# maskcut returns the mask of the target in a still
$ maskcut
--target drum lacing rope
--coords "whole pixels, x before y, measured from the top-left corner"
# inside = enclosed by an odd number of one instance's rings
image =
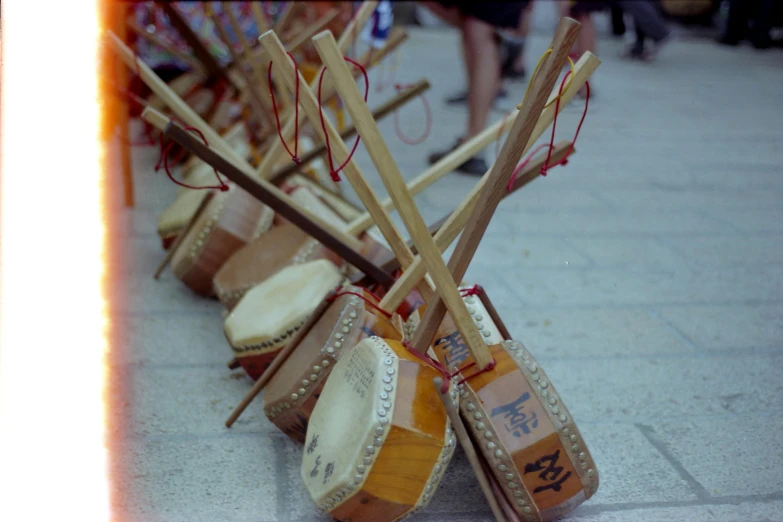
[[[448,393],[449,385],[453,378],[460,374],[464,371],[476,365],[475,361],[462,368],[450,373],[445,366],[425,353],[421,353],[415,350],[408,341],[401,342],[410,353],[429,365],[444,377],[444,381],[441,387],[441,394]],[[473,378],[483,373],[488,372],[494,369],[496,365],[494,357],[491,363],[483,369],[479,370],[457,382],[457,387],[463,384],[468,380]]]
[[[425,141],[429,136],[432,126],[432,118],[430,106],[427,98],[423,93],[418,96],[422,101],[425,112],[425,127],[421,135],[416,138],[409,138],[403,135],[399,123],[399,109],[394,112],[393,120],[397,137],[406,145],[417,145]],[[397,91],[403,90],[411,87],[415,84],[395,84],[394,86]]]
[[[468,288],[460,289],[460,293],[462,297],[465,297],[473,295],[479,295],[482,293],[482,289],[476,284],[472,285],[474,286]]]
[[[586,93],[584,110],[572,141],[568,151],[560,161],[550,164],[552,151],[554,150],[554,143],[557,119],[560,108],[560,102],[563,95],[563,91],[571,86],[575,72],[575,66],[570,55],[568,58],[571,68],[566,74],[561,82],[559,91],[557,97],[546,105],[547,108],[554,103],[555,107],[550,143],[541,145],[534,149],[514,170],[507,186],[507,191],[511,191],[516,180],[518,174],[527,164],[538,151],[545,147],[549,147],[546,160],[539,171],[542,176],[546,176],[549,169],[559,165],[566,165],[568,162],[568,156],[573,152],[574,146],[586,117],[589,104],[590,90],[589,81],[585,82]],[[550,48],[542,57],[537,65],[530,83],[528,86],[528,92],[532,82],[536,75],[543,60],[551,51]]]
[[[334,167],[333,158],[329,140],[329,135],[326,129],[325,118],[322,103],[322,87],[324,75],[327,69],[325,66],[320,73],[318,85],[318,101],[321,124],[323,130],[329,168],[331,179],[335,182],[341,181],[339,173],[351,160],[358,146],[361,137],[357,132],[357,137],[351,150],[344,162],[337,168]],[[344,60],[358,67],[364,78],[365,85],[364,102],[367,102],[369,90],[369,79],[365,67],[359,63],[345,56]]]
[[[334,295],[327,298],[327,302],[331,302],[344,295],[353,295],[362,299],[373,308],[379,311],[386,317],[390,319],[392,316],[392,314],[384,310],[365,296],[364,294],[344,289],[345,288],[341,286],[336,289],[336,293]],[[370,291],[366,289],[363,290],[367,292],[374,298],[378,301],[381,301],[377,296]]]
[[[295,110],[294,150],[292,153],[287,144],[283,136],[274,91],[274,87],[272,81],[272,69],[273,63],[271,60],[268,67],[267,80],[277,127],[278,134],[285,149],[297,165],[301,165],[301,161],[298,156],[299,132],[299,92],[300,76],[297,63],[291,52],[286,53],[294,64],[295,88],[295,97],[294,104]]]

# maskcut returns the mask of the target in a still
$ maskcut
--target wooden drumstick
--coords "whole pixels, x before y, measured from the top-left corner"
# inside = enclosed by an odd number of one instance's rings
[[[492,169],[490,169],[476,185],[439,230],[435,238],[436,243],[441,252],[445,251],[458,236],[467,223]],[[384,296],[383,304],[391,308],[400,304],[426,273],[426,269],[421,259],[417,257],[408,269]],[[560,102],[561,108],[573,98],[584,83],[600,64],[600,60],[590,53],[585,53],[576,65],[573,80],[563,92]],[[528,151],[554,120],[554,104],[542,110],[540,118],[523,153]],[[546,152],[516,176],[515,184],[517,188],[537,177],[541,166],[546,162]],[[556,148],[552,155],[557,162],[567,152],[567,148]],[[558,88],[550,96],[550,103],[558,96]],[[503,198],[509,194],[507,190]]]
[[[576,20],[564,18],[559,22],[551,47],[551,55],[544,61],[538,74],[531,81],[531,87],[522,104],[520,111],[493,167],[454,252],[449,261],[449,266],[454,280],[461,281],[464,275],[494,212],[507,189],[508,182],[527,145],[538,120],[578,34],[580,25]],[[428,306],[418,327],[413,342],[414,347],[420,350],[426,350],[433,338],[447,310],[446,304],[436,297]],[[481,370],[489,363],[476,360]]]
[[[303,44],[307,42],[319,31],[332,22],[339,13],[339,9],[331,9],[310,25],[309,23],[303,30],[297,32],[293,39],[285,43],[289,52],[293,53]],[[274,32],[279,34],[279,30]]]
[[[179,249],[185,237],[189,232],[214,195],[213,191],[208,191],[197,208],[196,211],[183,229],[179,233],[174,243],[166,254],[165,257],[155,272],[154,279],[158,279],[171,260]]]
[[[325,31],[316,36],[313,40],[322,62],[328,67],[340,95],[355,124],[368,152],[424,262],[451,314],[462,319],[459,324],[473,323],[465,303],[421,216],[398,168],[356,84],[345,60],[336,44],[331,32]],[[461,329],[460,334],[477,363],[482,368],[491,363],[492,357],[477,328],[468,329]],[[427,347],[419,352],[426,351]]]
[[[446,393],[442,393],[443,377],[437,377],[433,379],[434,385],[447,413],[456,436],[461,445],[479,483],[479,485],[495,517],[498,522],[506,522],[506,519],[495,495],[484,469],[481,464],[480,459],[461,419],[459,412],[455,403],[448,394],[448,389]]]
[[[220,39],[226,46],[245,84],[243,91],[248,93],[249,97],[249,104],[258,127],[257,138],[259,142],[263,140],[263,135],[259,130],[273,124],[269,117],[269,111],[264,102],[265,98],[260,93],[257,85],[245,67],[238,53],[236,52],[232,42],[226,30],[212,8],[209,3],[205,3],[203,7],[205,14],[211,19]],[[241,29],[237,25],[236,29],[240,29],[239,36],[242,41]]]
[[[355,159],[350,159],[344,166],[344,174],[367,209],[403,268],[407,267],[412,261],[414,256],[386,211],[380,206],[379,199],[356,164]],[[323,118],[324,126],[320,125],[322,114],[318,101],[310,88],[305,86],[299,88],[299,102],[309,120],[322,141],[330,144],[336,162],[343,162],[350,154],[348,148],[341,138],[338,132],[327,118]],[[294,68],[275,33],[267,32],[260,37],[259,41],[269,54],[276,65],[282,69],[286,84],[293,93],[296,88],[295,75],[299,75],[299,84],[306,85],[299,71]],[[346,69],[350,83],[355,84],[352,74]],[[340,91],[337,78],[333,76],[336,87]],[[361,134],[361,128],[354,117],[355,124]],[[424,290],[428,289],[427,285],[421,285]],[[337,42],[333,43],[337,49]],[[317,42],[318,36],[313,41]]]
[[[359,253],[362,244],[355,238],[346,234],[313,215],[306,209],[299,207],[292,198],[276,187],[263,180],[257,180],[252,177],[250,169],[242,169],[222,154],[209,146],[205,145],[192,134],[160,113],[150,109],[142,113],[142,117],[156,127],[162,130],[164,134],[218,170],[240,187],[277,212],[347,261],[384,286],[391,286],[394,281],[391,275],[385,272]]]
[[[324,299],[313,312],[309,317],[305,324],[298,330],[290,340],[273,359],[270,365],[258,379],[254,384],[251,390],[245,396],[226,421],[225,423],[226,427],[230,428],[248,406],[263,389],[266,385],[277,372],[277,371],[286,361],[299,343],[321,317],[326,309],[331,304],[331,298],[337,293],[333,290]]]

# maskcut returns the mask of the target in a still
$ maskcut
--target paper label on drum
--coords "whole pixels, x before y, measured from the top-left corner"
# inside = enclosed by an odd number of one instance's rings
[[[536,444],[514,455],[513,459],[525,485],[539,509],[543,511],[561,504],[575,496],[583,489],[580,479],[560,441],[558,433],[553,433]]]
[[[478,396],[485,406],[487,415],[499,437],[509,452],[513,454],[520,449],[528,447],[555,431],[554,427],[542,405],[524,377],[520,372],[512,372],[501,377],[478,391]]]
[[[376,449],[373,443],[377,439],[382,442],[388,430],[381,434],[377,433],[380,418],[391,419],[393,415],[393,407],[384,388],[396,378],[400,360],[382,352],[378,345],[387,346],[382,341],[367,339],[359,344],[338,362],[326,383],[310,419],[302,464],[302,477],[308,490],[317,504],[321,505],[333,494],[364,480],[369,473]]]

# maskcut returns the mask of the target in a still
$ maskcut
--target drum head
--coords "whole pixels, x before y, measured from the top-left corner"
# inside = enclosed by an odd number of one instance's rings
[[[234,349],[240,349],[244,352],[251,347],[258,348],[259,354],[285,344],[289,329],[292,333],[312,312],[330,291],[339,285],[343,279],[342,273],[328,260],[317,260],[312,262],[287,267],[246,293],[242,299],[227,317],[224,326],[226,336]]]

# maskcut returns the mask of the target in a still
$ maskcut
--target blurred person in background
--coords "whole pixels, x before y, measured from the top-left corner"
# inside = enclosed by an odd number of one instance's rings
[[[660,11],[656,1],[650,0],[618,0],[613,3],[613,9],[618,8],[632,18],[636,35],[636,41],[625,49],[620,55],[625,58],[647,61],[654,60],[662,46],[669,41],[670,31],[665,20]],[[652,41],[652,46],[645,45],[648,41]]]
[[[466,99],[468,107],[468,120],[466,128],[454,145],[447,150],[436,152],[429,156],[429,164],[435,163],[455,149],[484,130],[491,107],[501,88],[501,61],[497,31],[501,29],[516,30],[520,27],[521,16],[529,1],[509,2],[458,2],[451,0],[436,2],[422,2],[428,9],[449,24],[461,31],[462,55],[468,85]],[[457,170],[461,172],[479,176],[486,173],[488,166],[481,153],[465,161]]]
[[[768,49],[771,45],[771,27],[773,4],[772,0],[728,0],[728,14],[725,31],[718,40],[721,45],[736,46],[744,39],[748,39],[756,49]]]

